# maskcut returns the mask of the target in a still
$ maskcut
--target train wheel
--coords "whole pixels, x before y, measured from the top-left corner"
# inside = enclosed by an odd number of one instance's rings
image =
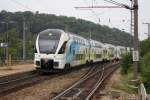
[[[66,71],[70,69],[70,64],[67,63],[65,66],[64,71]]]
[[[89,61],[87,59],[86,63],[87,67],[89,65]]]

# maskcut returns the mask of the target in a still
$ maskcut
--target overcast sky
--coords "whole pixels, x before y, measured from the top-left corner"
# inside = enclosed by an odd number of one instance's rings
[[[87,20],[104,25],[107,25],[111,27],[115,27],[120,29],[124,29],[125,31],[130,32],[130,11],[122,8],[110,9],[106,8],[92,9],[81,10],[73,8],[75,7],[86,6],[110,6],[114,5],[106,2],[107,1],[101,0],[0,0],[0,11],[3,10],[12,11],[10,12],[21,11],[29,11],[29,10],[34,12],[39,11],[40,13],[44,13],[60,15],[71,16],[84,19]],[[143,25],[142,22],[150,22],[150,0],[139,0],[139,38],[142,40],[148,37],[143,33],[147,33],[147,25]],[[129,5],[130,5],[130,0],[115,0],[115,1]],[[99,20],[100,18],[100,22]]]

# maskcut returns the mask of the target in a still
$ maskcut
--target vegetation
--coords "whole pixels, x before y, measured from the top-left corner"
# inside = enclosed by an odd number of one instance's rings
[[[143,55],[148,55],[146,54],[150,52],[150,39],[147,39],[143,41],[140,43],[140,49],[141,57],[145,56]]]
[[[132,65],[132,57],[131,53],[126,53],[128,54],[124,54],[122,55],[121,66],[122,66],[121,73],[124,74],[128,74],[129,71]]]
[[[140,68],[139,67],[140,71],[139,69],[141,77],[141,78],[144,83],[145,87],[146,85],[147,92],[149,92],[150,94],[150,39],[147,39],[143,41],[142,42],[140,46],[141,46],[141,55]]]
[[[150,94],[150,84],[149,86],[150,82],[150,39],[146,39],[146,40],[140,42],[140,56],[141,56],[139,64],[139,69],[138,67],[139,71],[140,77],[142,81],[146,87],[147,90]],[[122,64],[122,68],[121,72],[124,74],[131,74],[127,72],[130,72],[131,67],[132,63],[132,55],[130,54],[125,54],[127,55],[123,55],[122,63],[120,64]]]
[[[27,22],[26,23],[26,46],[27,56],[28,58],[32,58],[33,57],[33,53],[34,51],[32,46],[34,45],[36,35],[41,31],[42,31],[48,28],[57,28],[61,29],[78,34],[87,38],[89,38],[89,34],[91,31],[92,35],[92,39],[99,40],[97,41],[105,42],[117,45],[129,46],[130,43],[131,45],[131,40],[132,36],[129,34],[119,30],[115,28],[109,28],[108,26],[96,24],[92,22],[74,18],[75,17],[58,16],[50,14],[39,14],[38,12],[34,13],[30,12],[31,11],[19,12],[14,12],[1,11],[0,14],[0,43],[5,42],[6,42],[6,36],[7,38],[6,29],[7,31],[6,23],[8,23],[8,38],[10,47],[9,48],[9,53],[14,57],[18,57],[18,58],[22,57],[22,42],[23,34],[22,36],[23,30],[23,21]],[[4,52],[4,48],[0,48],[0,57],[5,57]]]
[[[133,75],[131,74],[133,73],[123,74],[119,75],[121,74],[119,74],[120,70],[119,70],[117,75],[116,73],[117,76],[115,77],[119,77],[118,78],[116,82],[116,84],[113,84],[113,88],[119,90],[121,90],[125,92],[133,94],[136,93],[136,89],[134,89],[129,85],[129,81]]]

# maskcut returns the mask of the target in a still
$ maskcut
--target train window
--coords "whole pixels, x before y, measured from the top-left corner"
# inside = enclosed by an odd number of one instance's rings
[[[38,40],[39,44],[39,49],[40,53],[54,54],[55,53],[60,39],[61,33],[61,32],[54,30],[50,30],[46,31],[40,32],[39,37],[39,42]]]
[[[75,55],[75,50],[73,50],[73,55]]]
[[[37,53],[37,49],[35,47],[34,49],[34,53]]]
[[[77,40],[75,40],[76,45],[77,44]]]
[[[70,45],[70,50],[69,50],[71,53],[71,47]]]
[[[59,51],[59,53],[57,54],[61,54],[65,53],[65,49],[66,47],[67,41],[65,42],[64,43]]]

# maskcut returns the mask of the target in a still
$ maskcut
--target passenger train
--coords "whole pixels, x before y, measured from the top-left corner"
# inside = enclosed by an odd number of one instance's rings
[[[128,52],[126,49],[126,47],[120,46],[115,46],[111,44],[106,43],[102,43],[98,41],[90,39],[86,39],[78,35],[70,33],[71,32],[66,32],[60,29],[46,29],[38,34],[35,45],[35,50],[34,63],[36,67],[37,70],[44,72],[50,72],[56,70],[62,70],[77,66],[85,64],[93,63],[97,62],[110,61],[118,59],[122,59],[120,55],[126,52]]]

